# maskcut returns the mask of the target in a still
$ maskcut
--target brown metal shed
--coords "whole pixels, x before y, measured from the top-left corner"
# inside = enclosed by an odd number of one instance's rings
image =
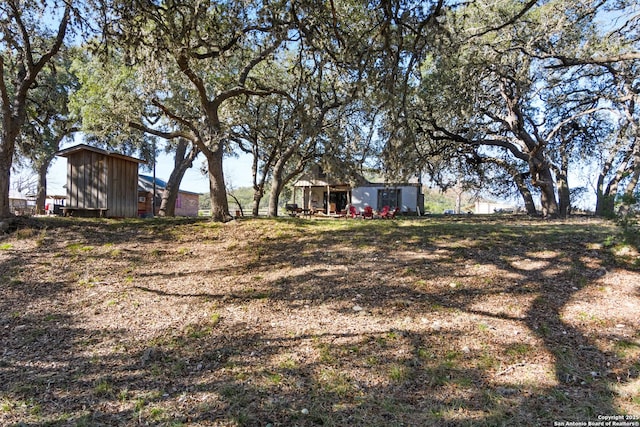
[[[63,210],[66,215],[120,217],[136,217],[138,204],[138,165],[145,162],[136,158],[81,144],[58,152],[58,156],[67,157],[67,203]]]

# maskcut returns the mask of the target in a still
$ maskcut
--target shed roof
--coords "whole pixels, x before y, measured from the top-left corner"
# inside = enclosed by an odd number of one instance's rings
[[[146,163],[144,160],[118,153],[91,146],[84,144],[79,144],[62,150],[61,150],[56,153],[57,156],[64,157],[68,157],[81,151],[90,151],[102,154],[108,156],[130,161],[138,163]]]

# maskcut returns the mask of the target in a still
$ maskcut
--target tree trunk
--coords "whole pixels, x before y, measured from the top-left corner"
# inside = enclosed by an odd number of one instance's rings
[[[620,207],[619,215],[623,218],[627,217],[631,210],[631,208],[637,201],[634,195],[637,186],[640,179],[640,145],[634,151],[633,168],[633,172],[629,181],[626,186],[622,199],[622,203]]]
[[[53,44],[49,47],[42,46],[38,49],[40,58],[35,62],[30,37],[36,38],[35,34],[28,34],[21,48],[23,54],[31,59],[31,65],[26,73],[18,73],[15,80],[7,74],[5,74],[4,61],[1,62],[0,77],[4,81],[5,77],[13,81],[13,98],[11,99],[4,82],[0,87],[1,99],[2,133],[0,139],[0,218],[6,218],[12,216],[9,206],[9,199],[10,177],[16,141],[26,116],[26,101],[29,89],[33,86],[41,70],[50,62],[52,57],[58,53],[63,43],[71,15],[71,4],[67,4],[64,8],[63,15],[59,23]],[[9,17],[9,25],[13,27],[15,17]]]
[[[548,166],[537,167],[537,173],[532,175],[537,177],[534,182],[534,185],[538,186],[541,192],[541,201],[542,213],[545,218],[557,218],[559,214],[559,210],[555,192],[555,183],[551,171]]]
[[[631,157],[631,153],[628,153],[618,165],[615,176],[611,178],[605,188],[605,180],[610,171],[610,167],[613,161],[613,157],[610,158],[605,164],[599,175],[596,190],[596,210],[595,214],[600,217],[611,218],[615,217],[615,201],[619,184],[627,175],[627,167],[629,164]]]
[[[614,177],[605,187],[604,182],[606,177],[607,171],[603,170],[600,174],[596,186],[596,204],[595,215],[600,217],[609,218],[613,218],[615,215],[615,194],[617,191],[617,181]]]
[[[259,216],[259,211],[260,203],[264,195],[264,184],[263,184],[259,186],[254,186],[254,193],[252,210],[252,214],[255,218]]]
[[[571,208],[570,190],[568,180],[569,158],[567,152],[567,147],[563,145],[560,150],[560,168],[555,168],[557,183],[559,207],[559,218],[565,218],[569,215]]]
[[[607,185],[605,189],[602,193],[598,195],[596,214],[603,217],[610,218],[615,218],[615,203],[618,190],[619,183],[619,179],[613,178]]]
[[[179,191],[180,182],[184,174],[184,171],[181,176],[177,176],[177,171],[175,168],[172,172],[164,190],[161,196],[161,204],[158,212],[158,216],[163,217],[175,217],[175,207]]]
[[[603,191],[598,191],[596,197],[596,206],[595,215],[599,217],[609,218],[613,218],[615,215],[615,197],[610,195]]]
[[[567,176],[564,172],[558,176],[558,185],[559,207],[559,218],[566,218],[570,211],[570,193],[568,184],[567,180]]]
[[[187,155],[186,153],[188,142],[180,139],[176,150],[174,166],[162,195],[161,205],[158,214],[161,217],[171,217],[175,216],[175,207],[181,182],[187,170],[192,167],[193,162],[199,153],[198,149],[194,147]]]
[[[271,185],[271,189],[269,197],[268,216],[273,217],[278,217],[278,206],[279,198],[282,188],[282,184],[281,177],[282,173],[280,170],[277,174],[275,170],[274,172]]]
[[[12,162],[7,160],[7,156],[4,152],[4,148],[0,153],[0,218],[7,218],[14,215],[10,211],[9,202],[10,180],[10,173]],[[9,160],[13,156],[8,156]]]
[[[268,216],[273,217],[278,217],[278,208],[279,198],[286,181],[285,177],[283,177],[285,166],[287,162],[291,157],[293,150],[288,150],[285,154],[278,159],[274,166],[272,176],[271,189],[269,197]]]
[[[46,160],[38,169],[38,182],[36,200],[36,213],[41,214],[45,213],[45,207],[47,191],[47,172],[49,168],[50,160]]]
[[[210,188],[211,210],[211,216],[213,221],[224,222],[232,219],[229,210],[223,171],[223,151],[221,146],[213,151],[209,150],[205,154],[207,161]]]
[[[555,193],[552,186],[548,184],[540,185],[541,195],[541,201],[542,213],[545,218],[557,218],[559,214],[558,204],[556,200]]]
[[[537,215],[537,211],[535,205],[534,199],[529,189],[524,182],[520,182],[516,181],[517,186],[520,193],[523,199],[526,213],[529,215],[533,216]]]
[[[517,168],[502,160],[491,158],[488,161],[497,165],[507,170],[507,171],[512,177],[523,200],[525,208],[527,214],[533,216],[537,215],[537,212],[532,194],[525,180],[526,174],[522,174]]]
[[[620,206],[619,213],[620,217],[625,218],[629,215],[631,211],[631,207],[638,202],[637,198],[635,196],[635,190],[638,184],[640,176],[640,169],[636,169],[630,181],[626,187],[625,191],[622,198],[622,203]]]
[[[253,140],[252,159],[252,171],[254,195],[252,209],[252,215],[257,218],[259,215],[260,202],[264,196],[264,192],[267,168],[271,163],[270,161],[265,163],[263,167],[263,173],[260,179],[258,179],[259,159],[258,140],[257,136],[253,135],[252,140]]]
[[[7,218],[14,215],[10,210],[9,202],[10,178],[16,139],[18,134],[19,127],[16,121],[6,116],[3,121],[2,139],[0,141],[0,218]]]

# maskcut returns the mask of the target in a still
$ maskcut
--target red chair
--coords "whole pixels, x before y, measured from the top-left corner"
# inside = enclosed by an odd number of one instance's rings
[[[359,215],[355,206],[351,205],[349,207],[349,216],[351,216],[351,218],[355,218]]]
[[[392,211],[390,211],[386,217],[388,219],[395,219],[396,216],[400,210],[400,209],[401,208],[397,207]]]
[[[370,218],[368,219],[373,219],[373,209],[370,207],[372,206],[365,206],[362,215],[364,219]]]
[[[388,206],[384,206],[381,211],[380,210],[379,216],[384,219],[388,218],[388,217],[390,213],[390,207]]]

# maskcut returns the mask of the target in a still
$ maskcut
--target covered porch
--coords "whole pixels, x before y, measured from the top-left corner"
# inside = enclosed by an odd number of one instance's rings
[[[348,184],[333,183],[321,180],[311,180],[305,179],[295,183],[293,191],[292,201],[303,213],[311,215],[320,214],[331,216],[340,216],[346,214],[347,207],[352,201],[352,187]]]

